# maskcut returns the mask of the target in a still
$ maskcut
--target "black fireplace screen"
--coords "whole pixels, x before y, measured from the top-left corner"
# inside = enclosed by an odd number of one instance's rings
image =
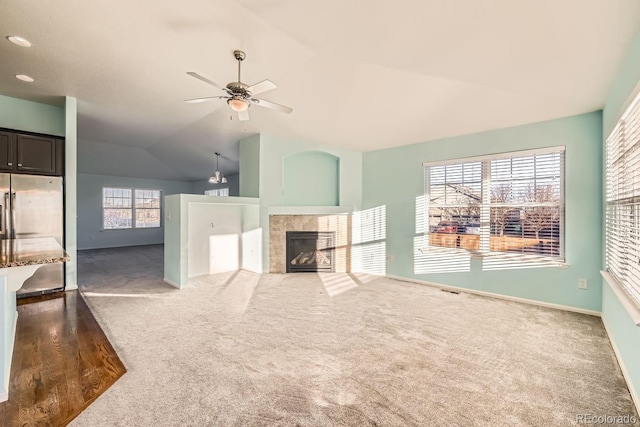
[[[300,272],[334,272],[334,246],[335,232],[296,231],[286,232],[286,260],[287,265],[286,269],[287,273]]]

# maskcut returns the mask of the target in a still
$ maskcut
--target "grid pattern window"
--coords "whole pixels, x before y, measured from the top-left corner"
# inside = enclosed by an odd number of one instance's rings
[[[156,228],[160,227],[160,200],[161,192],[158,190],[143,190],[135,189],[135,217],[136,219],[135,228]]]
[[[132,190],[121,188],[103,188],[103,229],[125,229],[132,228]]]
[[[606,213],[606,265],[608,272],[612,274],[629,295],[636,305],[640,307],[640,241],[640,95],[638,95],[621,117],[616,126],[606,141],[606,198],[607,202]]]
[[[223,188],[215,189],[205,190],[204,194],[210,196],[222,196],[226,197],[229,196],[229,188],[227,187],[228,188]]]
[[[515,259],[526,266],[542,258],[551,259],[556,263],[564,260],[562,231],[564,206],[563,184],[564,174],[564,146],[550,149],[513,153],[456,161],[444,164],[425,164],[426,208],[429,220],[427,244],[426,250],[439,251],[443,248],[470,251],[478,254],[494,256],[493,260],[485,259],[483,269],[516,268],[516,264],[504,261],[505,257]]]
[[[103,201],[103,229],[107,230],[141,228],[157,228],[161,226],[160,220],[161,216],[161,190],[145,190],[126,188],[115,188],[107,187],[103,189],[102,197]]]

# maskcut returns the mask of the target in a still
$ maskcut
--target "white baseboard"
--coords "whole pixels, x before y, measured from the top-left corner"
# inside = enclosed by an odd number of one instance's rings
[[[400,281],[415,283],[443,289],[473,294],[522,303],[556,309],[584,314],[601,317],[601,312],[593,310],[589,310],[575,307],[538,301],[495,293],[475,290],[466,288],[447,285],[415,279],[391,275],[386,275],[385,277]]]
[[[604,327],[610,341],[615,354],[622,373],[637,411],[640,414],[640,397],[634,387],[633,383],[616,344],[613,338],[612,334],[610,334],[607,324],[604,317],[602,318]]]

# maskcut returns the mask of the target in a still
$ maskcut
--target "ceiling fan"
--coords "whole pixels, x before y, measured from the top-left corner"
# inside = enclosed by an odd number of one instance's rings
[[[241,122],[249,119],[248,109],[251,104],[276,110],[288,114],[292,112],[292,108],[265,100],[256,98],[252,96],[277,88],[277,86],[271,81],[267,79],[250,86],[241,81],[241,62],[247,57],[243,51],[237,50],[233,53],[238,63],[238,81],[229,83],[224,88],[209,79],[195,72],[187,72],[187,74],[219,89],[226,92],[227,96],[215,96],[190,99],[184,101],[188,103],[196,103],[208,101],[215,99],[226,99],[229,106],[238,113],[238,117]]]

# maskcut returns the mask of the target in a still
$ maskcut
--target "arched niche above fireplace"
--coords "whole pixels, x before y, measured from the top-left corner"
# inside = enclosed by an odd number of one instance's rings
[[[340,183],[339,168],[340,158],[329,153],[320,151],[308,151],[285,157],[283,163],[283,204],[294,206],[339,206],[339,189]]]

